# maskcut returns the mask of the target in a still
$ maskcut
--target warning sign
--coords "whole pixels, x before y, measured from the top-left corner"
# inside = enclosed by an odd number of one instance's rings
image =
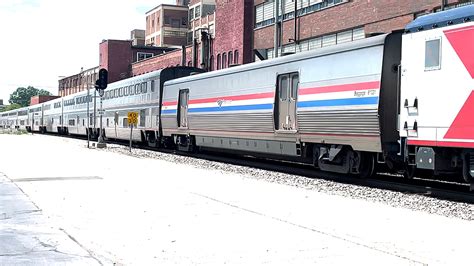
[[[131,125],[137,125],[138,123],[138,112],[128,112],[127,117],[128,115],[128,124]]]

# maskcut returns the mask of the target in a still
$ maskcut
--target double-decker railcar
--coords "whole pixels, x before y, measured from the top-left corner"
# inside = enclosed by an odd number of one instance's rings
[[[31,132],[42,132],[43,122],[43,113],[42,104],[36,104],[29,107],[28,108],[28,123],[27,130]]]
[[[63,129],[62,120],[62,98],[58,98],[53,100],[43,103],[43,124],[42,128],[43,132],[58,133],[62,133],[62,127]]]
[[[93,97],[93,91],[88,93],[87,91],[82,91],[77,93],[63,97],[62,100],[62,108],[58,107],[54,112],[55,116],[59,116],[59,114],[62,110],[62,127],[61,131],[66,134],[81,135],[93,134],[96,132],[96,128],[94,122],[96,116],[95,111],[97,104],[98,100]],[[88,110],[87,105],[89,101],[89,118],[87,117]],[[87,123],[88,119],[89,121],[89,126]]]
[[[27,130],[28,122],[28,108],[26,107],[24,107],[17,110],[17,111],[18,129],[23,130]]]
[[[203,70],[190,67],[173,67],[156,71],[135,77],[109,84],[105,92],[103,100],[103,108],[105,113],[103,117],[103,126],[106,138],[110,138],[128,140],[130,137],[130,130],[127,117],[127,112],[138,112],[138,121],[137,130],[133,130],[133,141],[143,141],[152,146],[156,146],[159,142],[161,136],[160,109],[161,104],[163,83],[169,80],[190,75],[193,73],[199,73]]]

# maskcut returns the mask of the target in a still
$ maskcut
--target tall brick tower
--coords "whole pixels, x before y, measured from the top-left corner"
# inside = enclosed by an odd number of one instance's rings
[[[216,26],[216,30],[213,51],[213,57],[216,58],[216,67],[213,69],[219,69],[228,67],[231,65],[253,62],[252,50],[253,44],[252,38],[253,34],[253,8],[254,10],[253,0],[216,0],[216,18],[215,22]]]

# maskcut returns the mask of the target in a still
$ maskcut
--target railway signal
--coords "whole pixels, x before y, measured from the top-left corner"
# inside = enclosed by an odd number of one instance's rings
[[[97,90],[104,90],[107,88],[108,78],[108,71],[105,69],[103,68],[99,70],[99,77],[97,81],[96,82],[95,86]]]
[[[99,94],[100,98],[100,109],[102,112],[99,112],[100,118],[100,123],[99,136],[97,146],[99,148],[105,148],[106,146],[103,135],[102,118],[103,117],[102,99],[104,94],[104,90],[107,88],[108,78],[108,71],[103,68],[99,70],[99,76],[97,80],[96,79],[95,87]]]

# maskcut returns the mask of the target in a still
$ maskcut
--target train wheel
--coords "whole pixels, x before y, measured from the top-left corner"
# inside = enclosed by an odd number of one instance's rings
[[[362,178],[368,178],[372,177],[375,173],[375,156],[371,153],[361,153],[359,154],[360,158],[359,175]]]
[[[413,179],[415,175],[415,173],[416,167],[413,165],[407,165],[406,164],[405,169],[403,172],[403,177],[407,179]]]
[[[465,181],[467,183],[472,183],[474,182],[474,178],[471,176],[470,169],[471,169],[470,164],[470,156],[471,158],[470,154],[466,154],[465,156],[464,154],[463,167],[462,173],[463,181]]]

